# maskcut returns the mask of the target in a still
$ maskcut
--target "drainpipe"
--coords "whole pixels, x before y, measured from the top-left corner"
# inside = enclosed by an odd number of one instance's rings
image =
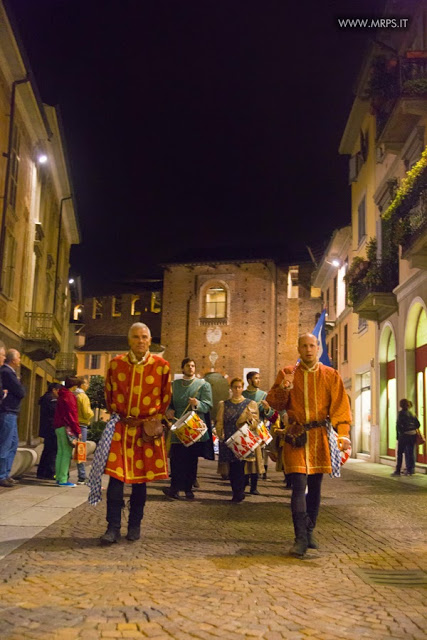
[[[2,280],[1,276],[3,271],[4,254],[4,250],[6,231],[6,218],[9,194],[9,183],[11,164],[12,139],[15,114],[16,90],[17,86],[31,81],[28,74],[25,78],[13,82],[12,85],[10,107],[9,134],[8,139],[8,149],[6,154],[2,153],[7,159],[5,180],[3,196],[2,218],[0,234],[0,293],[2,290]]]
[[[57,299],[57,285],[58,279],[59,257],[60,252],[61,232],[62,227],[63,205],[64,201],[72,199],[72,195],[65,197],[61,198],[60,204],[59,217],[59,227],[58,232],[57,247],[55,268],[54,291],[53,308],[52,313],[55,314],[56,303]]]

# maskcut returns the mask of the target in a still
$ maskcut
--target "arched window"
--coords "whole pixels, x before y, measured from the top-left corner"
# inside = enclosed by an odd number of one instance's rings
[[[134,295],[133,297],[132,295],[131,310],[131,314],[132,316],[136,316],[141,314],[141,301],[140,296],[136,295]]]
[[[75,305],[73,311],[73,319],[78,321],[80,320],[81,322],[82,318],[83,310],[83,305],[81,304],[77,304],[79,305]]]
[[[227,308],[227,292],[223,285],[214,285],[207,289],[205,294],[204,317],[207,318],[226,318]]]

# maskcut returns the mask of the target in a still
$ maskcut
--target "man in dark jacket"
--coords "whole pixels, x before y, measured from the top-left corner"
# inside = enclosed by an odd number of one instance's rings
[[[17,374],[20,364],[20,353],[14,349],[9,349],[6,354],[5,362],[0,371],[2,381],[3,389],[8,391],[6,397],[4,397],[0,406],[0,487],[11,487],[17,482],[10,477],[12,466],[18,445],[18,434],[17,419],[21,402],[25,394],[25,390],[19,379]]]
[[[40,410],[40,417],[39,436],[44,439],[44,446],[38,467],[37,473],[37,477],[41,479],[54,479],[55,475],[55,462],[57,450],[57,439],[53,423],[57,402],[59,390],[62,385],[58,383],[49,383],[48,390],[39,400]]]
[[[405,454],[406,472],[406,476],[413,476],[415,471],[415,462],[414,451],[417,429],[421,426],[416,416],[412,414],[410,410],[412,403],[406,399],[400,400],[400,410],[398,416],[396,425],[398,444],[397,464],[395,471],[390,475],[395,476],[400,476],[402,463],[403,454]]]

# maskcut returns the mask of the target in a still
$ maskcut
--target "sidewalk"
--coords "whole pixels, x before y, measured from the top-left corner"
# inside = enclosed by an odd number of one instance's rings
[[[75,508],[87,502],[88,488],[82,485],[71,488],[59,488],[51,481],[38,480],[33,473],[24,477],[19,485],[10,489],[0,489],[0,560],[24,543],[32,538]],[[417,474],[411,478],[403,476],[396,478],[390,476],[393,468],[386,465],[376,464],[354,459],[350,459],[345,466],[359,473],[376,477],[389,479],[390,483],[402,483],[427,489],[427,475]],[[77,479],[76,469],[71,469],[70,480],[76,483]],[[108,477],[104,476],[103,487],[108,485]],[[87,475],[91,466],[87,465]]]
[[[35,473],[31,473],[24,476],[18,485],[11,488],[0,489],[0,560],[24,543],[64,516],[87,500],[88,488],[83,485],[69,488],[59,487],[52,481],[36,479]],[[70,481],[77,482],[77,472],[75,468],[70,474]]]

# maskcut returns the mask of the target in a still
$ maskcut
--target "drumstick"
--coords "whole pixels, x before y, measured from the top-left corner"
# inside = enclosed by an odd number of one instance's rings
[[[297,369],[300,365],[300,360],[298,360],[295,365],[290,375],[294,375]],[[285,387],[283,385],[283,381],[284,383],[283,379],[282,382],[280,384],[281,387],[285,389]]]

